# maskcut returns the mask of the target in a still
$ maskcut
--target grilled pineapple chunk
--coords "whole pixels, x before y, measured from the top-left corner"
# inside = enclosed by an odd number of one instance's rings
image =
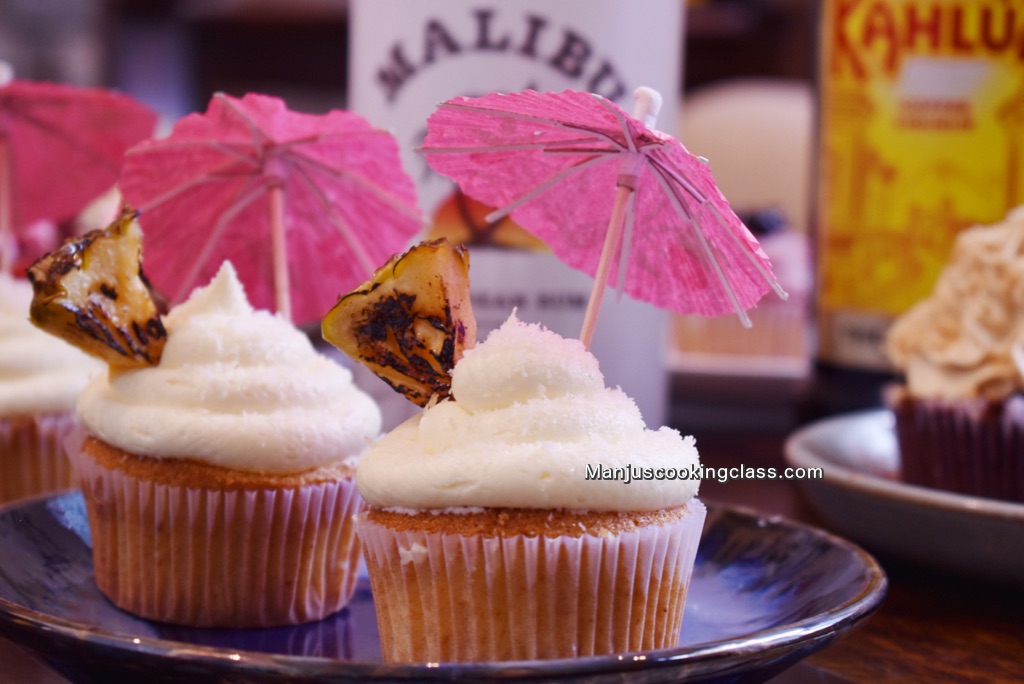
[[[450,394],[451,371],[465,349],[472,347],[476,340],[476,324],[469,297],[469,254],[464,248],[441,239],[422,243],[393,258],[375,272],[372,279],[338,301],[322,321],[323,338],[369,368],[392,387],[420,406],[426,406],[432,398],[443,399]]]
[[[141,269],[141,252],[142,234],[135,211],[126,208],[120,217],[104,230],[91,231],[80,238],[68,240],[58,249],[42,257],[29,268],[28,275],[34,291],[30,312],[31,321],[42,329],[63,339],[116,368],[137,367],[158,364],[167,335]]]

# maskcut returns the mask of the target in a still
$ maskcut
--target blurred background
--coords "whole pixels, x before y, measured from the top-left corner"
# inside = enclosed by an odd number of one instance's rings
[[[105,85],[123,89],[171,117],[203,108],[214,91],[236,94],[257,90],[288,98],[296,109],[319,110],[345,105],[348,46],[348,2],[344,0],[6,0],[0,4],[0,58],[11,63],[19,77],[91,85]],[[732,78],[761,77],[793,79],[809,83],[813,75],[815,0],[680,0],[687,10],[683,26],[685,54],[681,93]]]
[[[643,411],[649,425],[664,423],[697,436],[703,464],[713,466],[784,466],[783,443],[797,428],[822,415],[880,404],[879,388],[893,376],[863,368],[827,370],[814,317],[812,253],[812,224],[813,193],[836,179],[814,169],[817,100],[829,101],[829,79],[816,86],[819,9],[859,4],[808,0],[663,0],[679,3],[679,79],[676,93],[663,92],[677,114],[658,123],[711,163],[718,185],[768,253],[789,301],[766,297],[751,313],[753,329],[743,329],[735,318],[666,317],[656,378],[647,378],[666,415]],[[17,78],[113,87],[138,98],[161,114],[165,130],[182,115],[205,110],[212,94],[258,92],[282,97],[293,110],[316,113],[351,106],[350,61],[354,5],[378,0],[37,0],[0,0],[0,61],[10,62]],[[778,682],[935,681],[957,678],[961,681],[1021,680],[1019,595],[956,576],[947,578],[883,555],[892,582],[887,603],[866,629]],[[700,497],[818,524],[829,518],[832,527],[855,541],[902,538],[887,552],[917,562],[928,557],[930,543],[945,555],[962,553],[979,572],[1009,569],[959,548],[957,532],[974,547],[1019,564],[1021,514],[989,509],[972,499],[963,508],[915,493],[895,495],[863,458],[862,442],[870,458],[876,433],[868,431],[827,443],[821,463],[844,465],[817,490],[813,481],[801,483],[823,500],[819,517],[797,496],[797,481],[703,481]],[[865,143],[859,129],[870,111],[856,92],[821,120],[840,119],[839,136],[853,139],[856,154],[838,161],[852,177],[872,179],[871,194],[854,195],[866,214],[896,206],[908,183],[889,182],[906,149],[891,139],[883,142],[885,155]],[[852,238],[830,250],[852,278],[833,289],[849,288],[886,268],[879,251],[895,254],[896,274],[925,283],[903,263],[912,250],[892,247],[893,226],[881,219],[873,240],[850,218]],[[945,219],[960,188],[949,172],[985,156],[972,150],[921,186],[938,210],[915,219],[909,243],[923,255],[937,234],[950,241],[955,232]],[[998,135],[1000,152],[1023,150],[1024,84],[1018,51],[1004,60],[1008,67],[1005,123],[986,122]],[[958,18],[981,6],[1018,27],[1021,1],[958,3],[952,11]],[[1020,172],[1009,161],[993,182],[981,182],[987,222],[1003,216],[1002,196],[990,188]],[[951,59],[941,63],[928,83],[945,93]],[[633,12],[648,12],[656,0],[620,0]],[[620,325],[626,336],[655,336],[654,328]],[[514,7],[525,0],[481,0],[473,6]],[[916,3],[894,0],[862,5],[910,7]],[[376,399],[412,406],[388,390]],[[644,16],[646,23],[666,25],[663,16]],[[13,676],[9,681],[64,681],[57,677],[47,680]],[[838,202],[840,216],[857,214]],[[859,241],[862,260],[850,258]],[[818,278],[819,295],[830,280]],[[976,206],[962,215],[982,216]],[[564,0],[545,0],[555,8]]]
[[[811,0],[681,0],[682,10],[678,121],[662,126],[680,137],[691,151],[711,159],[718,183],[735,209],[760,238],[791,298],[787,303],[767,296],[752,314],[754,329],[745,331],[733,317],[710,319],[670,316],[665,336],[665,364],[669,371],[670,410],[664,421],[691,429],[773,426],[786,431],[799,420],[796,398],[809,379],[812,341],[808,315],[811,274],[808,237],[817,2]],[[160,113],[166,127],[185,114],[204,110],[214,91],[240,95],[251,91],[282,96],[291,109],[316,113],[349,105],[350,5],[344,0],[4,0],[0,5],[0,60],[10,62],[17,78],[113,87],[132,95]]]

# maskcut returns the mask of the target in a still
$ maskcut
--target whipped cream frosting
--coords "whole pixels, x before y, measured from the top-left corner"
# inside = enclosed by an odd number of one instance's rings
[[[913,396],[946,399],[968,399],[980,397],[997,400],[1024,389],[1021,373],[1013,359],[1012,347],[1024,341],[1024,206],[1012,211],[1000,224],[973,227],[958,234],[949,262],[942,271],[930,296],[912,307],[891,326],[887,339],[887,352],[895,367],[906,375],[908,390]]]
[[[566,339],[535,324],[522,323],[513,315],[476,348],[468,350],[452,371],[452,401],[440,402],[404,423],[372,445],[358,467],[357,484],[361,494],[372,506],[400,510],[449,509],[463,507],[596,510],[600,511],[647,511],[683,505],[696,495],[699,482],[694,479],[635,480],[628,484],[621,479],[587,479],[587,474],[627,468],[690,472],[699,464],[694,439],[669,428],[647,430],[636,404],[618,388],[606,388],[596,359],[579,340]]]
[[[91,376],[102,373],[104,364],[65,342],[34,326],[29,319],[29,311],[33,293],[31,282],[0,273],[0,416],[6,417],[69,412],[73,410],[76,398]]]
[[[82,393],[77,405],[79,418],[93,436],[131,453],[153,457],[191,458],[231,469],[271,473],[295,473],[359,456],[381,429],[381,414],[375,402],[353,384],[351,371],[315,351],[308,337],[282,317],[252,308],[231,264],[226,262],[208,286],[194,291],[189,299],[172,310],[163,320],[168,337],[158,366],[114,372],[92,381]]]

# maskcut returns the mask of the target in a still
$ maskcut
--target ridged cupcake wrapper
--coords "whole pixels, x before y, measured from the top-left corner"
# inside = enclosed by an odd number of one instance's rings
[[[352,479],[276,490],[235,490],[197,489],[150,482],[99,465],[81,450],[82,437],[76,434],[67,440],[68,452],[85,498],[92,538],[94,569],[98,588],[118,607],[148,619],[197,627],[261,627],[297,624],[321,619],[343,608],[355,589],[360,552],[351,518],[364,506]]]
[[[357,517],[357,531],[362,542],[373,591],[384,659],[394,662],[426,662],[541,659],[627,652],[677,646],[684,605],[705,516],[705,506],[693,499],[686,516],[677,522],[609,536],[484,538],[432,532],[397,530]]]
[[[78,425],[72,413],[59,413],[0,420],[0,504],[25,497],[74,488],[74,475],[63,448],[64,438]]]
[[[1005,402],[989,402],[982,400],[955,402],[906,398],[894,392],[889,401],[894,412],[901,459],[901,477],[906,482],[971,495],[1014,501],[1024,501],[1024,397],[1012,397]]]

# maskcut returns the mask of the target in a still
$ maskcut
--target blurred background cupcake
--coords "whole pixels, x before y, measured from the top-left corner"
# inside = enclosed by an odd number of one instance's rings
[[[76,397],[92,375],[102,372],[105,366],[72,346],[37,329],[30,323],[28,315],[33,290],[28,281],[0,273],[0,503],[73,486],[73,475],[61,445],[65,436],[75,425],[73,410]]]
[[[973,495],[1024,502],[1024,376],[1014,357],[1014,348],[1024,343],[1024,207],[1012,210],[1000,224],[970,228],[958,236],[951,255],[930,296],[913,307],[893,324],[887,339],[887,351],[895,366],[904,374],[906,383],[889,387],[886,398],[895,415],[903,481]]]
[[[75,86],[18,78],[11,64],[0,60],[0,502],[72,486],[72,477],[60,444],[73,424],[72,411],[76,396],[90,376],[104,367],[73,347],[34,328],[28,320],[33,287],[24,278],[25,270],[42,254],[57,247],[64,238],[90,227],[95,218],[97,197],[112,191],[125,149],[153,133],[157,117],[151,110],[129,97],[104,88]],[[0,11],[5,30],[10,16]],[[88,207],[88,216],[77,218]],[[0,29],[0,40],[7,31]]]

